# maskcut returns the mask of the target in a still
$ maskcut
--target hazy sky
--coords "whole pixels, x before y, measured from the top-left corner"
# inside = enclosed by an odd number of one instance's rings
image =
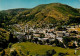
[[[38,5],[42,4],[55,3],[61,3],[69,5],[75,8],[80,8],[80,0],[0,0],[0,10],[4,10],[16,8],[32,8]]]

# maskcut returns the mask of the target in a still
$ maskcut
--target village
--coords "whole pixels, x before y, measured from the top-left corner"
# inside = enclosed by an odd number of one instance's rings
[[[79,35],[80,32],[76,30],[76,28],[80,28],[80,25],[77,25],[73,26],[75,25],[71,26],[62,26],[58,28],[54,27],[50,28],[49,27],[43,28],[37,28],[35,29],[31,27],[29,29],[28,25],[25,25],[25,27],[23,31],[24,32],[14,32],[14,34],[18,36],[17,37],[22,43],[23,40],[27,41],[25,40],[36,40],[33,42],[39,43],[40,41],[40,43],[48,41],[46,42],[49,42],[44,44],[50,45],[50,41],[51,42],[55,41],[56,38],[59,42],[63,43],[63,37],[74,38],[74,39],[79,38],[80,38],[80,33]],[[68,46],[73,46],[74,43],[77,48],[80,44],[80,42],[79,44],[77,40],[72,40],[70,41]],[[17,26],[21,27],[18,25],[17,25]],[[60,29],[61,27],[61,31]],[[65,46],[65,45],[64,44],[64,46]]]

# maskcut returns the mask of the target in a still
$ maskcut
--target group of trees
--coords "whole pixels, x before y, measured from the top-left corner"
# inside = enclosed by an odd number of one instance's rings
[[[11,44],[9,43],[15,43],[19,40],[15,37],[14,36],[10,31],[9,36],[3,37],[5,36],[1,36],[0,41],[0,48],[4,49],[8,47],[8,44],[10,47]]]
[[[66,31],[67,29],[65,27],[57,26],[56,30],[59,31]]]
[[[41,41],[43,40],[38,40],[38,38],[33,38],[35,39],[31,39],[27,40],[27,41],[31,42],[42,45],[46,45],[44,44],[56,46],[64,48],[64,44],[58,40],[56,39],[53,41],[49,41],[49,39],[45,40]]]
[[[74,41],[78,42],[78,38],[68,37],[63,37],[63,43],[67,46],[65,47],[76,48],[77,47],[74,42]],[[78,43],[77,44],[78,46]]]

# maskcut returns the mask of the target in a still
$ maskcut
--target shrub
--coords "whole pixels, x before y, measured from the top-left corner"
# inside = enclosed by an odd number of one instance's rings
[[[13,44],[14,43],[9,43],[8,47],[11,48],[11,47]]]
[[[46,56],[53,56],[56,52],[54,49],[53,50],[49,50],[46,52]]]
[[[58,56],[65,56],[65,54],[63,53],[59,53]]]

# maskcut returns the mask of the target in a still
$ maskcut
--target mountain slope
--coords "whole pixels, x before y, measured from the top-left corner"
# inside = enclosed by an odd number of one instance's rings
[[[0,11],[1,12],[7,13],[13,15],[15,15],[26,10],[29,10],[25,8],[15,8],[17,9],[12,9]]]
[[[78,10],[80,14],[80,9],[78,9]]]
[[[18,23],[19,21],[22,22],[27,22],[32,25],[35,24],[40,24],[47,23],[48,24],[53,23],[54,24],[58,22],[59,20],[59,22],[68,21],[70,17],[77,17],[78,16],[79,18],[80,14],[78,10],[67,5],[62,4],[58,3],[52,3],[50,4],[46,4],[40,5],[34,8],[33,8],[30,10],[25,11],[20,14],[19,13],[19,17],[18,15],[16,19],[18,19]]]
[[[17,8],[19,9],[12,9],[0,11],[0,27],[6,27],[8,25],[12,24],[12,22],[9,20],[12,20],[12,18],[24,11],[29,9],[21,8]],[[13,24],[14,24],[15,23],[13,23]]]
[[[3,18],[5,22],[4,23],[8,21],[8,24],[6,25],[17,23],[22,23],[20,24],[24,23],[28,23],[30,25],[37,25],[42,26],[44,24],[50,24],[59,25],[66,24],[70,24],[75,23],[73,24],[78,23],[80,23],[79,21],[80,19],[80,15],[79,10],[76,9],[64,4],[56,3],[53,3],[49,4],[43,4],[38,6],[31,9],[25,9],[21,10],[23,9],[19,10],[14,10],[14,9],[10,11],[11,10],[7,10],[7,15],[9,12],[9,16],[8,14],[4,19],[4,15],[2,18]],[[7,19],[9,20],[6,20]]]

